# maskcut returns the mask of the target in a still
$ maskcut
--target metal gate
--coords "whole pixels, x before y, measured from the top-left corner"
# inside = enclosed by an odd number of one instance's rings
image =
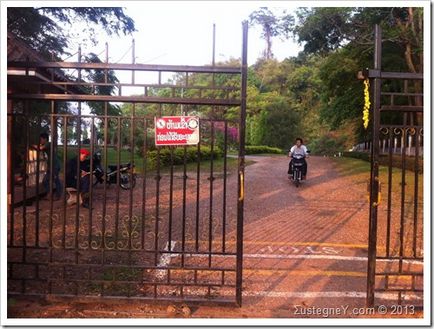
[[[423,74],[382,71],[382,35],[380,27],[375,26],[375,42],[374,69],[363,72],[363,76],[371,81],[371,95],[373,95],[371,160],[369,232],[367,293],[367,305],[374,306],[376,293],[396,293],[396,300],[399,304],[404,303],[421,306],[423,301],[423,91]]]
[[[106,63],[82,63],[80,53],[77,62],[8,62],[8,68],[23,72],[17,79],[26,79],[28,91],[8,92],[8,294],[128,298],[158,300],[206,301],[241,304],[243,239],[244,171],[247,64],[247,24],[243,23],[242,65],[236,67],[216,66],[206,66],[136,65],[134,54],[132,64],[110,64],[106,53]],[[167,115],[197,115],[200,119],[200,141],[197,146],[155,147],[151,140],[154,127],[154,118]],[[88,208],[80,206],[82,195],[73,191],[84,187],[80,178],[72,189],[65,185],[68,167],[73,160],[77,163],[77,178],[80,174],[80,158],[72,159],[83,149],[100,156],[102,170],[107,174],[123,163],[131,163],[131,169],[122,177],[118,169],[109,181],[106,175],[100,183],[93,174],[89,175]],[[49,172],[49,192],[56,188],[56,162],[60,168],[59,176],[63,195],[57,201],[53,192],[42,199],[44,168]],[[44,158],[41,150],[32,148],[42,130],[50,133],[50,159]],[[118,70],[131,72],[131,82],[126,83],[108,79],[109,73]],[[111,112],[117,103],[129,104],[129,114],[115,115]],[[85,82],[81,75],[85,71],[100,75],[101,82]],[[152,84],[138,82],[140,74],[155,74],[157,82]],[[169,73],[180,76],[175,84],[161,81]],[[78,71],[78,80],[64,79],[65,72]],[[98,114],[86,113],[90,101],[100,110]],[[90,156],[90,173],[95,171],[97,158]],[[128,88],[136,88],[135,96],[123,96]],[[115,88],[117,95],[104,92],[104,88]],[[43,107],[50,109],[46,114],[37,113]],[[120,187],[122,178],[129,184]],[[45,75],[45,79],[35,79],[39,75]]]

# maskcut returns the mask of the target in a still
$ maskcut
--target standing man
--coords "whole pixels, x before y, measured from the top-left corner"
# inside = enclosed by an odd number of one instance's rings
[[[45,190],[48,195],[52,192],[50,189],[51,161],[53,161],[53,186],[55,186],[55,193],[53,199],[55,201],[60,199],[62,192],[62,185],[59,177],[60,169],[60,162],[55,150],[51,156],[51,146],[49,142],[49,135],[45,132],[40,134],[39,139],[39,145],[33,145],[34,148],[45,153],[47,157],[47,170],[42,182]]]

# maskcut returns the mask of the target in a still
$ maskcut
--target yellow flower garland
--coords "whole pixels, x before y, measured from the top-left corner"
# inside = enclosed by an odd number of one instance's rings
[[[367,129],[369,122],[369,111],[371,103],[370,104],[369,89],[370,84],[369,83],[369,79],[365,79],[364,82],[364,99],[363,118],[363,124],[365,129]]]

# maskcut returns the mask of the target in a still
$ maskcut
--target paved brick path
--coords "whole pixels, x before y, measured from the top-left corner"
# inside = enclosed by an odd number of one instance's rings
[[[308,178],[298,189],[286,176],[288,158],[281,156],[249,156],[255,163],[246,168],[245,229],[243,287],[243,308],[235,308],[204,306],[194,307],[192,317],[234,317],[238,318],[255,317],[324,317],[320,315],[313,316],[305,313],[321,307],[332,308],[333,317],[356,317],[355,312],[363,312],[365,303],[368,229],[368,205],[366,197],[366,177],[339,176],[332,159],[312,156],[309,160]],[[63,306],[77,317],[165,317],[165,306],[146,305],[134,302],[123,304],[118,302],[102,308],[99,304],[80,304],[80,311],[71,303]],[[64,309],[55,311],[47,309],[47,316],[68,317]],[[394,303],[389,294],[383,294],[380,301],[389,307]]]

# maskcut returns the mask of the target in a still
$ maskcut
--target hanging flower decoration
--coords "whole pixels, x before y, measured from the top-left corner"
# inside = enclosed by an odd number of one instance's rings
[[[363,118],[363,124],[365,129],[367,129],[369,122],[369,111],[371,103],[370,104],[369,88],[370,86],[369,79],[365,79],[364,82],[364,99]]]

